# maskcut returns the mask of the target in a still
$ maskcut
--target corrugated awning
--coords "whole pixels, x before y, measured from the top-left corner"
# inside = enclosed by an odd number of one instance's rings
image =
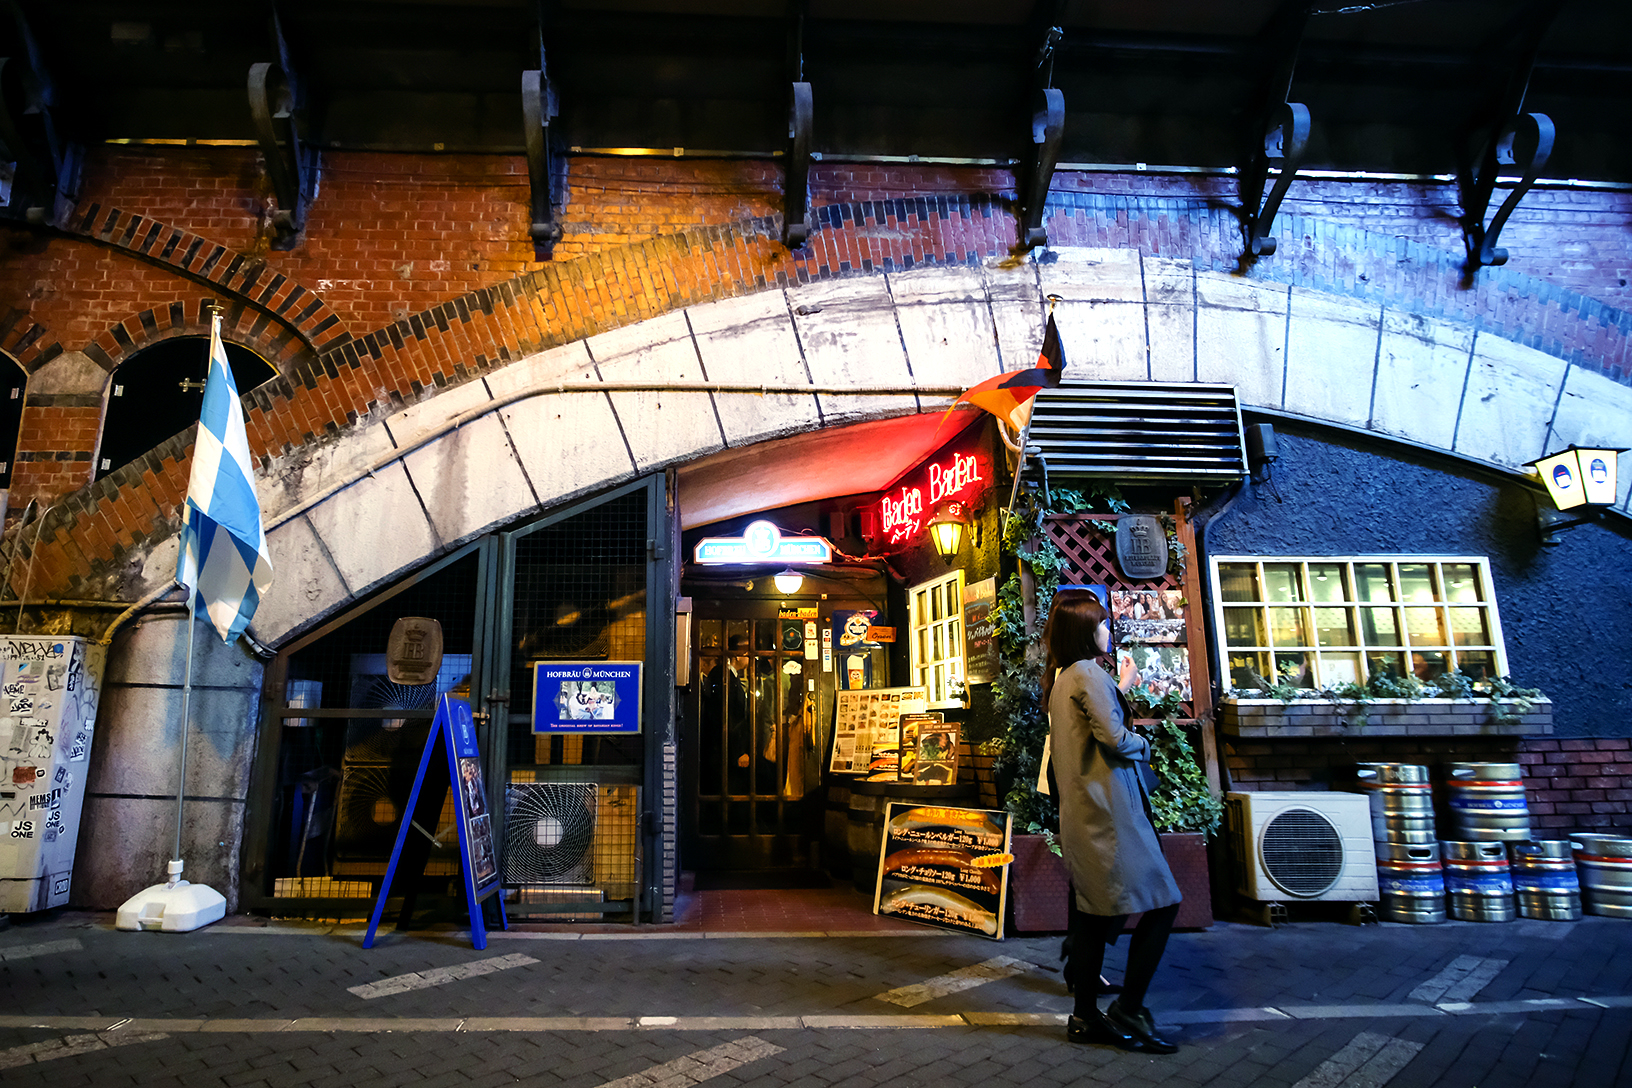
[[[1067,382],[1056,388],[1043,390],[1035,398],[1028,443],[1041,448],[1051,481],[1064,481],[1073,478],[1108,478],[1123,481],[1234,482],[1247,474],[1242,421],[1233,385],[1138,382]]]

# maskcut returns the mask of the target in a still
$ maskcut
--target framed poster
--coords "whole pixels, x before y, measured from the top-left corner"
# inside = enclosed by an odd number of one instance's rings
[[[921,687],[837,691],[833,747],[830,756],[829,770],[833,773],[856,775],[888,775],[887,780],[896,781],[899,761],[899,720],[901,715],[923,713],[927,704],[927,690]]]
[[[538,661],[534,665],[533,733],[570,734],[639,734],[641,727],[641,663],[605,661],[589,662]]]
[[[1159,697],[1176,691],[1182,700],[1189,701],[1192,697],[1188,649],[1181,646],[1153,645],[1139,645],[1117,649],[1118,674],[1126,661],[1131,661],[1141,674],[1140,683]]]
[[[1132,590],[1118,589],[1111,592],[1111,607],[1114,633],[1118,642],[1159,643],[1167,644],[1184,642],[1186,638],[1185,610],[1182,590]]]
[[[956,808],[895,802],[887,804],[873,911],[940,927],[1001,940],[1005,910],[1012,817],[1007,811]]]

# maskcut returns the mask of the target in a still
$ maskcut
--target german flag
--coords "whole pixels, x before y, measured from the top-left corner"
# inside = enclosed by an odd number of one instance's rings
[[[942,425],[960,403],[967,402],[991,413],[1006,422],[1016,432],[1022,430],[1029,417],[1031,400],[1041,389],[1059,386],[1065,363],[1062,345],[1055,320],[1051,312],[1047,320],[1044,341],[1037,363],[1034,367],[1004,373],[982,382],[959,396],[943,418]]]

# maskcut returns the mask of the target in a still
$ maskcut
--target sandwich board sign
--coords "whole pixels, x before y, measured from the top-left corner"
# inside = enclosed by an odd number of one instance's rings
[[[500,928],[508,929],[501,892],[491,813],[488,806],[470,703],[445,694],[440,697],[362,947],[371,948],[393,885],[400,874],[404,880],[403,904],[397,928],[406,928],[411,916],[418,882],[434,847],[441,847],[429,829],[437,824],[448,788],[452,787],[465,899],[474,949],[485,949],[487,942],[482,903],[491,896],[497,905]]]

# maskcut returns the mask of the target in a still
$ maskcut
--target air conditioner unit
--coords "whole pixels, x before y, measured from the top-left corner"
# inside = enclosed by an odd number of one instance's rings
[[[1335,792],[1231,792],[1226,797],[1226,823],[1234,861],[1236,891],[1258,901],[1376,901],[1379,896],[1368,796]]]

